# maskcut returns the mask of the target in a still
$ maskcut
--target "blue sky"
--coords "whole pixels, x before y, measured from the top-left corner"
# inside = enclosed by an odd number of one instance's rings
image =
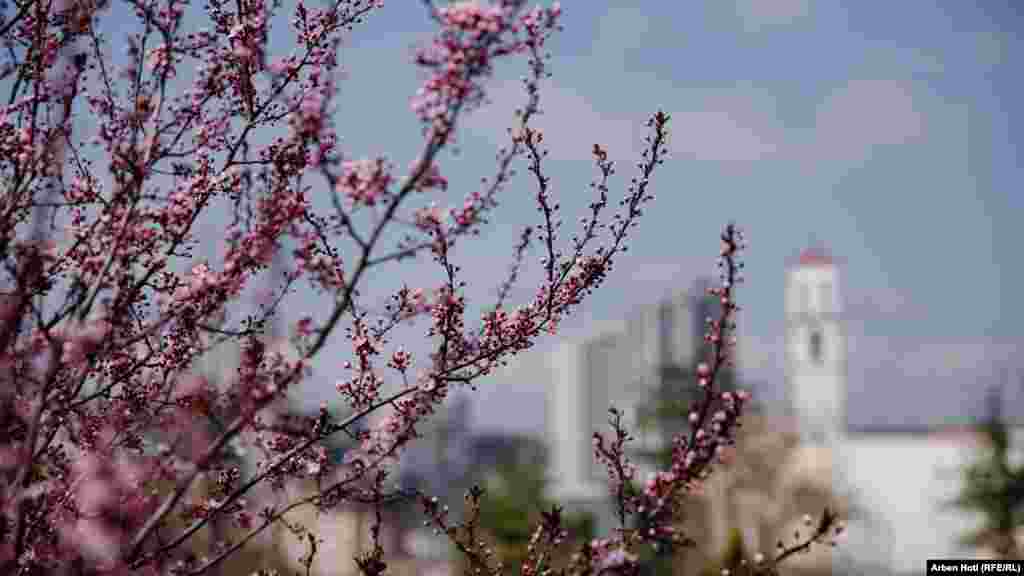
[[[565,328],[571,333],[585,332],[593,322],[622,317],[633,307],[690,284],[697,275],[714,273],[718,230],[730,219],[744,226],[749,237],[748,282],[741,291],[741,365],[748,379],[763,383],[755,392],[770,401],[782,395],[783,274],[785,263],[815,236],[842,259],[850,350],[850,405],[857,421],[933,420],[980,409],[982,389],[1000,367],[1024,365],[1013,354],[1022,337],[1024,275],[1017,264],[1023,197],[1018,188],[1022,173],[1017,141],[1022,133],[1019,16],[1009,2],[986,2],[983,9],[966,2],[794,0],[637,1],[631,2],[563,1],[565,31],[551,41],[553,79],[543,85],[541,126],[552,151],[546,168],[567,211],[566,222],[589,202],[587,184],[593,176],[589,155],[593,142],[603,142],[620,165],[618,190],[622,190],[641,148],[644,119],[660,107],[673,115],[670,159],[654,179],[655,201],[610,280]],[[432,27],[418,0],[391,0],[350,35],[340,57],[346,70],[336,117],[345,151],[353,156],[387,153],[397,167],[407,167],[421,139],[407,101],[422,80],[411,63],[412,47],[426,38]],[[504,145],[513,107],[524,100],[516,78],[526,70],[522,61],[499,68],[490,91],[492,102],[463,124],[458,156],[447,156],[440,166],[453,183],[452,203],[492,172],[495,147]],[[478,244],[459,249],[467,279],[493,279],[502,273],[518,227],[533,218],[528,180],[520,178],[507,190],[502,210]],[[476,418],[482,426],[534,430],[542,420],[530,407],[543,396],[539,387],[483,385]],[[314,380],[304,390],[308,400],[330,399],[348,352],[340,338],[317,361]],[[375,275],[373,282],[437,283],[428,263]],[[303,296],[288,311],[293,315],[322,306]],[[275,31],[275,45],[287,38]]]
[[[1010,8],[981,10],[960,2],[839,3],[790,0],[711,2],[566,3],[566,31],[554,47],[554,80],[548,93],[550,137],[555,158],[565,158],[566,179],[576,178],[570,158],[583,158],[589,141],[606,140],[619,158],[634,149],[626,145],[643,113],[660,106],[673,113],[673,157],[656,181],[657,200],[617,276],[583,313],[590,317],[616,316],[632,301],[668,290],[695,274],[711,272],[715,229],[731,217],[746,227],[752,244],[748,256],[749,282],[742,293],[743,366],[751,379],[766,383],[761,396],[778,399],[782,383],[782,277],[785,261],[814,235],[843,259],[850,344],[850,418],[858,422],[932,420],[978,409],[980,387],[992,383],[992,370],[1014,362],[1011,355],[1021,336],[1022,307],[1012,297],[1023,283],[1012,253],[1022,240],[1017,221],[1024,203],[1018,187],[1021,174],[1015,127],[1021,126],[1018,17]]]

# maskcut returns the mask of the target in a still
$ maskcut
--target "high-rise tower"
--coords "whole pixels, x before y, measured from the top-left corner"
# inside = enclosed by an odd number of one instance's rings
[[[802,252],[796,262],[787,271],[785,294],[787,372],[786,377],[790,404],[795,413],[799,433],[805,442],[833,447],[846,428],[845,406],[847,358],[845,336],[842,326],[839,284],[839,270],[832,258],[821,248],[812,248]]]

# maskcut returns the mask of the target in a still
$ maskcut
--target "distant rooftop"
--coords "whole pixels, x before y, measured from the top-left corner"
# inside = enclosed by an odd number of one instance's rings
[[[833,264],[833,258],[824,248],[820,247],[811,247],[804,250],[800,253],[798,260],[800,266],[829,266]]]
[[[973,425],[967,424],[937,424],[933,425],[921,424],[913,424],[903,425],[899,424],[858,426],[849,426],[846,434],[851,437],[860,436],[886,436],[891,435],[920,437],[943,438],[951,440],[969,440],[977,438],[980,434],[977,427],[981,422]],[[1008,423],[1011,428],[1019,427],[1019,424]]]

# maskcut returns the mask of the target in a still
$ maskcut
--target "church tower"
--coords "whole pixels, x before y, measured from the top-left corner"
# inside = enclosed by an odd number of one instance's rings
[[[804,442],[832,447],[846,431],[846,344],[841,322],[841,307],[839,287],[839,270],[832,258],[821,248],[812,248],[802,252],[796,262],[787,270],[785,296],[787,370],[786,375],[790,404],[795,414],[799,434]]]

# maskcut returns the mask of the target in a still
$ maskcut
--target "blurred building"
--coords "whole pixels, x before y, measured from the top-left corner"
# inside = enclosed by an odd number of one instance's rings
[[[662,369],[666,366],[690,366],[702,343],[704,318],[717,312],[709,307],[706,291],[710,283],[702,279],[689,291],[681,291],[660,302],[639,308],[625,321],[608,323],[584,338],[563,341],[553,352],[545,356],[529,358],[533,371],[540,370],[547,383],[546,434],[551,453],[550,498],[570,507],[593,512],[599,517],[599,531],[611,527],[606,470],[593,456],[592,436],[595,431],[605,433],[609,431],[609,407],[614,406],[622,411],[624,424],[631,432],[639,430],[640,408],[652,398],[662,381]],[[663,433],[655,430],[640,436],[632,446],[639,452],[649,453],[663,444]],[[636,459],[642,476],[653,469]]]
[[[983,557],[984,553],[960,546],[957,540],[981,520],[947,505],[961,491],[963,466],[978,456],[980,438],[973,425],[949,425],[949,418],[924,426],[847,426],[847,349],[843,327],[839,266],[822,248],[803,251],[788,269],[785,300],[786,318],[787,386],[792,414],[801,443],[789,457],[784,477],[815,479],[821,487],[830,487],[832,493],[847,500],[851,508],[848,534],[841,546],[821,561],[831,564],[834,573],[920,574],[928,558],[956,558]],[[908,418],[927,411],[928,398],[921,398],[921,405],[905,407]],[[1020,448],[1024,428],[1011,429],[1011,445]],[[898,375],[893,375],[893,385],[899,385]]]
[[[721,468],[702,501],[693,504],[689,533],[699,535],[704,552],[723,549],[731,530],[739,528],[749,549],[771,554],[779,540],[790,544],[804,514],[819,515],[826,504],[844,513],[848,528],[839,547],[804,555],[789,564],[796,573],[871,574],[919,574],[926,559],[985,557],[987,553],[959,546],[959,538],[980,523],[980,518],[948,506],[961,489],[963,465],[977,457],[983,440],[974,430],[975,421],[943,419],[922,427],[915,415],[926,413],[927,401],[905,408],[912,426],[850,426],[848,415],[848,363],[839,265],[822,247],[802,251],[787,267],[784,305],[787,405],[783,416],[747,415],[735,466]],[[613,525],[608,499],[606,470],[593,459],[592,432],[608,430],[608,406],[622,408],[627,429],[638,431],[637,408],[653,394],[659,381],[659,367],[668,364],[689,365],[698,349],[704,318],[718,311],[702,309],[704,284],[653,305],[639,308],[629,319],[600,326],[586,337],[563,341],[552,353],[524,355],[508,367],[519,378],[542,379],[547,385],[545,438],[551,450],[550,497],[557,502],[597,513],[601,534]],[[646,450],[661,445],[664,431],[640,436],[635,445]],[[1011,430],[1012,445],[1019,447],[1024,439],[1024,426]],[[1013,458],[1024,460],[1020,449]]]
[[[468,488],[470,476],[474,465],[473,446],[475,438],[471,429],[472,406],[469,395],[464,392],[454,394],[432,415],[417,428],[423,437],[404,449],[398,471],[399,481],[404,487],[415,487],[440,498],[452,493],[456,500],[461,500],[460,489]]]

